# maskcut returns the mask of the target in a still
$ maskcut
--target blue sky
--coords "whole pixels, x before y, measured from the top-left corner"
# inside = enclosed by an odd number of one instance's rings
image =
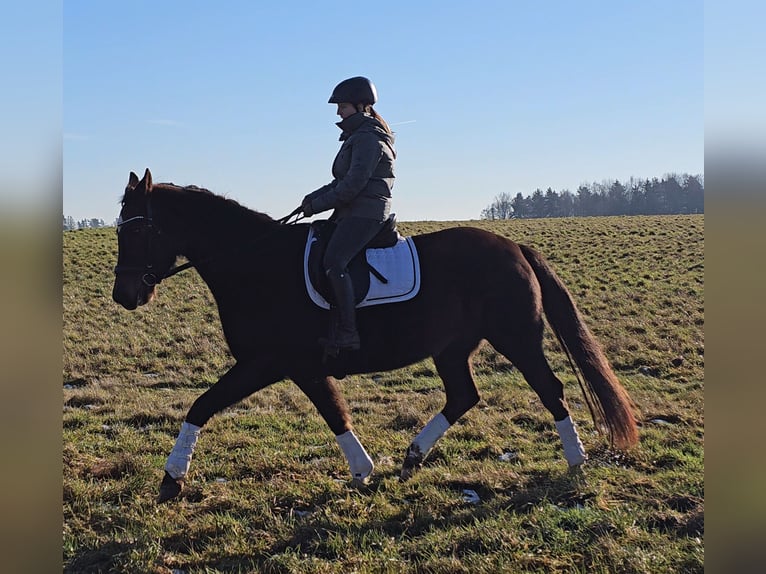
[[[338,148],[335,106],[326,103],[335,83],[352,75],[366,75],[376,83],[380,97],[376,108],[397,133],[398,162],[393,206],[400,220],[474,220],[499,192],[530,194],[536,187],[575,190],[579,184],[608,179],[648,178],[671,172],[704,172],[703,59],[703,5],[697,1],[598,2],[481,0],[470,2],[394,0],[384,3],[313,2],[179,1],[117,3],[67,0],[63,5],[63,212],[78,219],[95,217],[113,222],[129,172],[151,168],[155,180],[203,186],[278,218],[292,210],[307,193],[330,181],[330,166]]]

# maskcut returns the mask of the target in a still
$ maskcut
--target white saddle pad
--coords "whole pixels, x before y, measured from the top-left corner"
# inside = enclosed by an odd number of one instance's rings
[[[406,301],[416,296],[420,287],[420,267],[416,247],[411,237],[403,237],[392,247],[367,249],[367,262],[387,279],[389,283],[383,283],[371,273],[370,280],[370,287],[367,295],[361,302],[357,304],[357,308],[376,305]],[[304,274],[306,287],[311,300],[321,308],[330,309],[330,305],[321,294],[316,291],[309,277],[308,262],[310,250],[312,243],[317,240],[314,236],[314,230],[310,227],[304,254]]]

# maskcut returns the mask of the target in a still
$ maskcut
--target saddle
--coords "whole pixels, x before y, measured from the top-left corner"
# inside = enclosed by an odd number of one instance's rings
[[[356,307],[361,307],[407,300],[415,296],[419,290],[420,282],[420,271],[416,248],[411,238],[401,236],[397,230],[395,215],[392,214],[379,232],[367,245],[348,265],[348,272],[351,277],[354,290]],[[323,257],[330,239],[336,227],[335,223],[327,220],[320,220],[312,223],[309,230],[304,256],[304,275],[309,296],[314,303],[327,310],[335,302],[333,291],[327,279],[323,265]]]

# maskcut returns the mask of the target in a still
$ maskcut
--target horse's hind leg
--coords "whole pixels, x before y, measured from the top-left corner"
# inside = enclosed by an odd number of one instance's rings
[[[353,431],[346,401],[340,391],[336,381],[331,377],[325,377],[320,379],[307,381],[296,381],[296,383],[315,406],[334,434],[337,442],[344,454],[349,465],[353,484],[358,485],[367,484],[374,469],[373,462]]]
[[[408,480],[420,466],[432,447],[457,420],[478,402],[479,396],[471,371],[471,357],[479,342],[461,342],[450,347],[434,358],[436,369],[443,381],[446,394],[446,403],[443,409],[429,421],[408,447],[401,471],[400,480]]]
[[[553,372],[543,353],[542,340],[542,321],[529,330],[520,335],[506,334],[489,338],[489,341],[495,349],[506,357],[516,366],[539,397],[546,408],[553,416],[556,428],[561,439],[567,461],[570,466],[582,465],[586,458],[585,451],[569,412],[564,396],[563,385]]]

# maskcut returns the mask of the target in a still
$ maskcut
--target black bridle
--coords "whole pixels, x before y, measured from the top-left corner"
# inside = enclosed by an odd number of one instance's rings
[[[142,281],[147,287],[152,287],[162,282],[162,280],[194,266],[193,262],[189,261],[181,265],[174,265],[161,275],[156,272],[152,259],[153,253],[153,239],[157,236],[161,234],[161,230],[155,225],[152,216],[151,202],[147,197],[146,211],[146,215],[138,215],[125,220],[118,219],[117,226],[117,231],[119,234],[121,228],[126,225],[133,222],[141,222],[146,233],[147,237],[145,264],[141,265],[119,265],[115,266],[114,271],[115,275],[127,272],[143,272]]]
[[[152,260],[152,250],[153,238],[161,234],[161,230],[154,224],[152,216],[151,201],[147,197],[146,215],[138,215],[125,220],[118,219],[117,226],[118,234],[121,228],[129,223],[141,221],[147,235],[146,256],[144,265],[117,265],[114,269],[114,275],[126,272],[143,272],[142,281],[147,287],[153,287],[159,284],[163,280],[195,266],[194,262],[188,261],[180,265],[174,265],[161,275],[156,272]],[[301,215],[302,207],[298,207],[292,213],[276,221],[283,225],[292,225],[305,218]],[[295,220],[289,221],[294,216],[298,216]]]

